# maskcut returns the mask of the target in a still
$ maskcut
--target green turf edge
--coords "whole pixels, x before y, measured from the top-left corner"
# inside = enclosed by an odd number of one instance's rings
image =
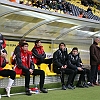
[[[12,87],[11,89],[11,93],[16,93],[25,92],[25,87],[23,86],[19,86],[15,87]],[[44,87],[45,88],[49,89],[54,88],[60,88],[61,87],[61,83],[60,82],[58,83],[53,83],[45,84]],[[4,88],[0,88],[0,94],[2,94],[2,95],[6,93],[5,89]],[[35,85],[31,85],[30,87],[35,87]]]

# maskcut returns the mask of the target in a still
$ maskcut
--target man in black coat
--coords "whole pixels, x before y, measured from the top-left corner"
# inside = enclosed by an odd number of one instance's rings
[[[60,43],[59,45],[59,49],[55,52],[54,51],[53,58],[53,69],[55,73],[60,74],[61,81],[62,85],[62,89],[65,90],[68,88],[69,89],[73,89],[75,88],[71,86],[71,82],[73,78],[74,74],[74,70],[69,69],[67,66],[67,59],[68,53],[67,52],[67,48],[66,48],[64,43]],[[66,85],[65,86],[64,78],[64,74],[69,75],[68,80]]]
[[[74,76],[72,80],[72,84],[73,86],[74,79],[76,75],[76,74],[80,74],[79,80],[76,86],[78,87],[85,88],[83,87],[88,87],[88,86],[85,81],[85,73],[86,73],[84,69],[84,67],[83,69],[81,65],[80,64],[80,58],[78,52],[78,48],[76,47],[74,47],[71,52],[70,54],[69,52],[68,59],[68,68],[69,68],[75,71]]]

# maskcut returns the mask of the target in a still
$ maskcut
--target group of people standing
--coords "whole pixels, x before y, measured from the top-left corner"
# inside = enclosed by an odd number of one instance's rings
[[[24,75],[25,77],[25,89],[26,95],[31,95],[29,84],[30,82],[30,75],[35,75],[33,76],[40,75],[40,84],[39,82],[40,91],[44,93],[48,93],[47,89],[42,87],[44,86],[45,75],[45,72],[39,68],[40,69],[35,69],[34,63],[35,64],[39,66],[42,63],[48,64],[49,70],[51,65],[53,62],[53,71],[58,74],[60,74],[61,81],[62,85],[62,89],[65,90],[68,88],[69,89],[75,89],[74,81],[76,74],[80,74],[80,76],[76,86],[82,88],[96,85],[100,85],[96,82],[97,78],[98,66],[100,64],[99,59],[100,55],[99,52],[100,48],[99,48],[98,44],[100,41],[100,39],[99,38],[95,38],[94,42],[90,47],[90,60],[91,68],[90,70],[85,68],[84,67],[78,51],[78,47],[74,47],[70,53],[68,55],[67,49],[65,43],[61,42],[59,45],[59,49],[53,53],[53,58],[48,59],[44,59],[46,58],[46,54],[41,43],[41,40],[37,40],[36,39],[35,44],[31,51],[28,50],[28,44],[25,39],[20,40],[18,45],[16,47],[12,56],[12,58],[11,62],[14,66],[13,70],[3,69],[4,66],[5,68],[7,61],[7,51],[5,50],[6,44],[2,34],[0,34],[0,76],[6,77],[10,76],[7,88],[6,87],[7,96],[10,97],[10,93],[11,87],[17,74]],[[65,74],[68,75],[68,79],[67,83],[65,83],[64,78]],[[87,82],[85,79],[85,73],[87,76]]]

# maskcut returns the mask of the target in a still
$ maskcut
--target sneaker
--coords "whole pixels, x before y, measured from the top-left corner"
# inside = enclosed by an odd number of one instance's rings
[[[85,82],[83,85],[84,87],[89,88],[89,87]]]
[[[67,89],[65,85],[62,85],[62,90],[66,90]]]
[[[39,90],[44,93],[48,93],[48,90],[43,88]]]
[[[100,86],[100,84],[98,83],[94,83],[95,84],[93,85]]]
[[[93,87],[95,86],[91,83],[86,84],[89,86]]]
[[[32,94],[32,93],[29,89],[27,90],[26,91],[26,95],[31,96]]]
[[[10,87],[8,87],[6,88],[5,89],[8,97],[10,97]]]
[[[73,89],[71,90],[75,89],[70,85],[67,86],[68,89]]]
[[[81,84],[77,84],[76,87],[83,88],[85,87]]]

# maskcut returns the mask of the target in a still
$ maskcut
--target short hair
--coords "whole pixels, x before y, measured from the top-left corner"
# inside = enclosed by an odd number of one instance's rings
[[[80,11],[80,14],[83,14],[83,11]]]
[[[100,37],[94,37],[94,41],[99,38]]]
[[[78,52],[78,48],[76,47],[75,46],[72,50],[72,51],[77,50]]]
[[[38,42],[42,40],[39,39],[35,41],[35,45],[38,43],[40,43]]]
[[[64,42],[61,42],[59,45],[59,49],[61,45],[62,43],[65,47],[66,46]]]
[[[28,45],[28,43],[22,43],[21,47],[25,47],[23,46]]]
[[[27,41],[25,39],[21,39],[19,42],[19,45],[22,45],[24,41]]]

